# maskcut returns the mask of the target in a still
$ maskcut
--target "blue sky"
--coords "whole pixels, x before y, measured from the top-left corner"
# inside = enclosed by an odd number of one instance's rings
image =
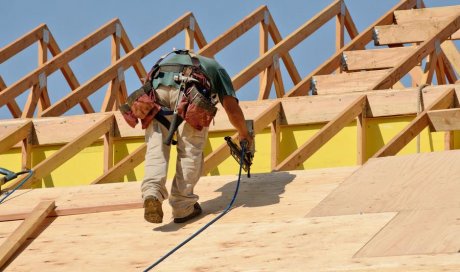
[[[4,11],[0,17],[0,47],[5,46],[41,24],[45,22],[63,51],[114,18],[119,18],[134,46],[142,43],[188,11],[193,12],[208,42],[214,39],[262,5],[267,6],[283,37],[287,36],[333,1],[274,0],[270,1],[253,0],[249,1],[238,0],[234,1],[206,0],[186,1],[182,0],[162,1],[81,0],[77,1],[53,0],[31,1],[18,0],[12,1],[0,0],[0,10]],[[335,27],[333,19],[316,33],[293,49],[291,53],[301,76],[305,76],[333,54],[335,45],[334,38]],[[216,56],[217,60],[226,68],[232,77],[258,57],[258,26],[250,31]],[[81,84],[107,67],[110,62],[110,38],[69,63]],[[344,0],[360,32],[399,2],[398,0]],[[37,68],[37,46],[33,45],[23,52],[0,65],[0,74],[8,86]],[[53,103],[71,91],[61,74],[58,70],[48,78],[48,89]],[[184,34],[178,36],[146,57],[143,61],[147,71],[158,57],[169,51],[174,47],[181,49],[184,45]],[[256,78],[244,86],[237,94],[241,100],[251,100],[257,97],[258,81]],[[125,75],[128,90],[131,91],[139,87],[139,81],[131,68]],[[460,0],[425,0],[427,7],[453,5],[460,5]],[[105,87],[89,97],[95,109],[99,110]],[[11,115],[5,106],[0,111],[0,119],[10,119]],[[67,114],[78,114],[82,111],[77,105]],[[285,76],[285,88],[290,89],[293,83]],[[16,101],[22,106],[27,94],[23,94]]]

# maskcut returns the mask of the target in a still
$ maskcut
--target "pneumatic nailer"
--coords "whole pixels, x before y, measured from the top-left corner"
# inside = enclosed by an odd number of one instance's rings
[[[243,170],[247,172],[247,175],[249,179],[250,177],[250,167],[251,167],[254,156],[255,150],[255,144],[253,124],[253,120],[246,120],[246,124],[249,134],[253,137],[253,141],[252,144],[246,151],[243,158],[242,163]],[[240,157],[242,152],[242,148],[241,146],[242,144],[246,144],[247,146],[247,143],[241,143],[238,145],[233,141],[231,137],[227,136],[223,139],[225,139],[230,148],[230,152],[234,159],[239,163],[241,158]]]

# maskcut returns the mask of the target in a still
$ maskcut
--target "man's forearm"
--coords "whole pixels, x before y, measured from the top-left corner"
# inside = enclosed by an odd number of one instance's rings
[[[242,138],[247,138],[248,136],[248,131],[246,126],[245,119],[244,115],[237,101],[234,97],[225,97],[223,102],[223,106],[225,110],[231,124],[235,127]]]

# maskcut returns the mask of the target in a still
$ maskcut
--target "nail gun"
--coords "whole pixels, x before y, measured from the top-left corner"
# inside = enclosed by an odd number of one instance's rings
[[[252,145],[246,150],[246,152],[242,162],[243,164],[242,166],[244,171],[248,172],[247,173],[248,178],[250,178],[250,167],[251,167],[254,156],[255,150],[255,144],[253,124],[253,120],[246,120],[246,124],[249,133],[253,139]],[[231,137],[227,136],[223,139],[225,139],[227,143],[230,148],[230,152],[233,158],[239,163],[240,163],[242,148],[241,145],[245,144],[247,149],[247,143],[248,142],[243,142],[238,145],[233,141]]]

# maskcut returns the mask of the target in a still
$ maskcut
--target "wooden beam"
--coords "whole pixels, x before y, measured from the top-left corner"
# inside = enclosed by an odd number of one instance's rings
[[[112,79],[109,85],[101,107],[101,112],[106,112],[111,111],[115,108],[117,103],[120,104],[118,97],[118,93],[120,92],[120,81],[124,75],[117,74],[116,78]],[[116,33],[112,35],[111,44],[111,61],[112,65],[117,62],[120,57],[120,49],[121,32],[119,37]],[[122,26],[117,26],[118,29]]]
[[[378,151],[373,157],[373,158],[396,155],[400,150],[416,136],[429,124],[429,120],[427,112],[433,110],[440,109],[444,109],[448,107],[452,104],[455,92],[454,88],[450,88],[443,92],[441,96],[437,99],[428,107],[422,112],[408,125],[389,142]]]
[[[198,53],[201,55],[208,57],[214,57],[215,54],[227,46],[232,42],[245,33],[259,22],[263,21],[265,13],[268,11],[266,6],[261,6],[244,18],[214,40],[202,48]]]
[[[125,70],[127,67],[131,66],[154,50],[189,26],[191,13],[187,13],[162,30],[161,32],[155,35],[134,50],[120,58],[117,62],[104,70],[74,91],[57,102],[45,111],[43,112],[43,116],[57,116],[63,114],[78,103],[83,99],[86,98],[92,94],[105,84],[117,76],[119,69]]]
[[[7,106],[9,110],[14,118],[18,118],[21,117],[22,113],[22,112],[15,100],[13,100],[7,102]],[[0,77],[0,92],[7,88],[7,87],[1,76]]]
[[[279,116],[281,109],[281,101],[274,101],[270,106],[254,119],[254,134],[260,133],[264,129]],[[228,144],[224,143],[217,148],[204,159],[203,175],[207,174],[216,167],[228,157],[231,156],[227,145]],[[237,133],[232,136],[233,139],[236,139]]]
[[[64,216],[86,214],[115,211],[125,210],[132,209],[137,209],[142,208],[143,203],[140,198],[139,201],[125,202],[119,201],[119,203],[110,203],[94,204],[89,206],[79,205],[68,205],[58,206],[52,211],[48,215],[48,217]],[[31,213],[22,211],[18,212],[14,211],[0,214],[0,222],[7,221],[19,220],[23,220],[29,217]]]
[[[46,63],[48,59],[48,46],[49,40],[41,39],[38,44],[38,65],[39,67]],[[41,112],[45,109],[51,105],[46,84],[42,87],[42,88],[39,100],[38,109],[38,116],[40,116]]]
[[[402,44],[407,43],[412,43],[421,42],[425,41],[438,32],[444,27],[445,21],[441,21],[436,23],[428,21],[426,22],[420,22],[414,25],[394,25],[376,26],[377,39],[376,40],[376,45]],[[458,28],[453,30],[445,39],[458,39],[458,35],[454,33]]]
[[[73,140],[34,167],[34,174],[23,186],[24,189],[50,174],[55,169],[64,163],[93,142],[110,130],[111,127],[114,120],[114,115],[110,114],[81,133]],[[18,185],[23,179],[23,178],[8,184],[9,188]]]
[[[259,100],[268,98],[273,79],[274,72],[272,66],[270,66],[259,74]],[[269,33],[268,28],[269,23],[264,20],[259,23],[259,56],[263,55],[267,52],[268,48],[268,37]]]
[[[284,54],[281,57],[285,65],[287,71],[291,78],[293,83],[296,84],[300,82],[301,78],[299,73],[296,67],[290,54],[288,52]],[[280,43],[283,39],[277,27],[275,22],[272,17],[270,13],[269,14],[269,18],[270,22],[269,27],[268,29],[271,37],[275,44],[276,44]]]
[[[366,95],[361,95],[355,100],[342,112],[338,116],[328,123],[311,138],[279,164],[275,169],[275,171],[285,171],[298,169],[301,164],[310,157],[343,128],[356,118],[360,114],[363,112],[363,108],[366,102]]]
[[[189,27],[186,27],[185,30],[185,49],[194,50],[194,42],[195,44],[194,37],[194,32],[195,22],[196,22],[195,18],[191,16],[190,19],[191,21]]]
[[[261,57],[260,57],[232,78],[233,85],[236,91],[238,90],[245,84],[256,76],[267,67],[272,64],[274,56],[277,54],[280,56],[286,53],[297,45],[338,14],[340,10],[340,0],[336,0],[322,11],[304,24],[288,36],[281,42],[274,46]]]
[[[60,69],[64,77],[68,83],[72,91],[79,87],[80,85],[75,75],[69,65],[70,64],[64,64]],[[60,54],[61,54],[61,51],[51,32],[49,34],[49,42],[48,47],[53,57],[55,57]],[[80,102],[80,105],[84,113],[93,113],[95,112],[92,106],[89,101],[90,100],[84,99]],[[41,116],[41,112],[40,115],[38,116]]]
[[[427,57],[427,61],[425,67],[420,84],[426,84],[431,85],[433,76],[435,71],[437,60],[437,55],[435,51],[434,51],[430,53],[431,54]]]
[[[336,45],[335,43],[336,52],[339,52],[344,45],[344,34],[345,28],[344,24],[345,18],[345,12],[343,14],[341,10],[345,11],[345,7],[344,8],[345,3],[342,1],[340,1],[341,11],[336,15],[335,24],[335,36],[336,34],[335,41]],[[342,66],[339,66],[337,70],[336,69],[336,73],[341,73],[342,71]]]
[[[92,114],[56,117],[40,118],[33,119],[33,125],[35,130],[32,144],[35,146],[42,145],[62,145],[72,141],[76,136],[89,127],[106,117],[108,113],[96,113]],[[3,123],[7,124],[10,122],[6,121]],[[55,132],[59,130],[59,134]]]
[[[367,158],[367,147],[366,149],[367,144],[366,129],[367,124],[365,114],[366,110],[362,110],[364,111],[356,117],[357,127],[357,163],[358,165],[362,165],[366,162]]]
[[[424,57],[435,50],[435,44],[437,41],[441,42],[445,40],[451,33],[460,27],[460,16],[458,16],[443,27],[442,29],[420,45],[412,54],[407,57],[402,59],[390,72],[379,80],[371,89],[383,89],[391,87],[413,68],[416,65],[421,62]]]
[[[393,68],[398,61],[402,58],[407,56],[414,51],[416,47],[409,46],[411,47],[401,47],[387,48],[377,49],[359,50],[347,51],[343,53],[344,58],[346,61],[346,65],[347,71],[366,70],[380,69],[389,68]]]
[[[33,127],[33,124],[31,120],[28,120],[17,128],[2,137],[0,135],[0,154],[7,151],[13,146],[17,143],[28,137],[29,133],[30,134]]]
[[[314,76],[313,79],[315,83],[314,87],[315,91],[318,95],[333,94],[345,93],[350,92],[361,92],[366,90],[370,90],[377,80],[381,78],[389,72],[389,69],[382,70],[367,71],[347,73]]]
[[[202,48],[206,46],[207,44],[207,42],[196,19],[195,20],[195,26],[194,37],[196,42],[198,46],[198,48]],[[194,18],[195,18],[193,15],[191,16]]]
[[[108,132],[104,134],[104,156],[103,169],[104,173],[108,172],[109,170],[113,165],[114,150],[113,141],[113,122],[112,125]]]
[[[291,126],[329,122],[349,104],[361,94],[366,94],[369,102],[367,114],[368,118],[388,117],[400,115],[415,115],[417,111],[417,99],[418,95],[417,88],[408,88],[403,90],[378,90],[355,93],[349,93],[337,95],[309,96],[275,99],[260,101],[240,101],[240,105],[247,119],[254,119],[273,103],[279,100],[282,104],[284,113],[280,126]],[[72,141],[77,134],[107,115],[104,113],[82,115],[53,117],[34,119],[35,132],[33,145],[62,145]],[[123,138],[143,138],[145,133],[139,125],[134,129],[128,126],[119,112],[115,112],[118,128],[113,140],[117,141]],[[219,109],[215,118],[216,122],[210,128],[210,133],[234,130],[233,126],[229,122],[223,109],[219,104]],[[457,85],[448,85],[444,86],[427,86],[422,93],[426,106],[434,101],[444,91]],[[2,120],[0,124],[0,137],[11,128],[15,128],[24,123],[24,120]],[[102,138],[98,141],[102,143]],[[60,133],[56,134],[57,129]]]
[[[111,81],[107,89],[106,94],[102,103],[100,112],[108,112],[112,111],[113,107],[116,103],[115,103],[118,90],[120,89],[120,84],[117,78],[116,78],[112,80]]]
[[[457,81],[457,77],[455,72],[451,64],[447,58],[447,57],[443,51],[443,49],[440,54],[440,58],[442,63],[441,65],[444,67],[444,71],[447,79],[450,84],[454,83]]]
[[[450,63],[457,73],[458,74],[460,74],[460,54],[457,49],[456,45],[451,41],[444,41],[441,45],[442,50],[446,56],[446,57]]]
[[[313,76],[318,75],[330,74],[341,65],[342,52],[360,49],[365,49],[365,47],[372,39],[374,26],[392,24],[394,18],[393,14],[395,10],[410,9],[416,5],[416,0],[402,0],[370,26],[363,31],[348,44],[343,47],[339,52],[337,52],[330,58],[320,66],[314,70],[301,81],[292,88],[285,96],[296,96],[307,95],[310,89],[311,80]]]
[[[277,98],[281,98],[284,96],[285,92],[285,88],[283,83],[282,74],[280,70],[279,64],[279,60],[276,60],[273,66],[274,66],[274,73],[275,71],[274,78],[274,83],[276,95]]]
[[[38,84],[37,84],[32,87],[32,88],[29,93],[21,118],[32,118],[36,109],[36,107],[40,98],[43,89],[40,88]]]
[[[454,5],[456,6],[433,7],[427,8],[423,8],[404,10],[394,11],[395,22],[399,25],[408,25],[417,24],[420,22],[432,21],[442,19],[440,20],[444,20],[448,17],[456,16],[460,11],[460,5]]]
[[[273,170],[278,165],[278,161],[280,154],[280,143],[281,139],[280,138],[281,134],[281,130],[280,123],[281,121],[279,117],[271,123],[271,169]]]
[[[0,93],[0,106],[3,106],[6,102],[17,97],[30,87],[39,83],[39,76],[43,73],[46,77],[58,69],[59,69],[65,64],[67,64],[81,54],[97,44],[105,38],[115,32],[115,25],[120,22],[116,19],[115,19],[105,25],[73,46],[61,53],[49,61],[44,65],[38,68],[22,78],[22,79],[16,82]]]
[[[145,160],[145,155],[147,146],[145,142],[135,150],[135,151],[131,153],[107,171],[102,175],[92,182],[91,184],[96,184],[107,183],[111,182],[122,181],[123,176]]]
[[[42,24],[37,27],[28,33],[19,38],[13,42],[7,45],[0,49],[0,64],[4,62],[10,58],[23,50],[42,38],[43,36],[43,31],[48,27],[44,24]]]
[[[352,40],[359,35],[359,32],[355,24],[347,7],[345,7],[345,19],[344,23],[349,35],[351,39]]]
[[[31,213],[18,227],[3,243],[0,247],[0,268],[2,268],[14,254],[17,250],[23,246],[27,239],[37,230],[41,227],[43,223],[45,218],[55,209],[55,201],[42,201],[37,205]]]
[[[21,141],[21,169],[31,169],[32,167],[32,134],[31,132],[28,136]]]
[[[436,70],[437,84],[440,85],[445,85],[446,83],[446,74],[444,68],[443,60],[443,56],[442,54],[438,54],[436,65]]]
[[[264,77],[261,83],[258,99],[259,100],[268,99],[269,97],[270,91],[272,87],[275,75],[275,68],[271,64],[264,73]]]
[[[455,109],[434,110],[427,113],[429,118],[431,131],[451,131],[460,130],[460,108],[453,108]]]
[[[127,53],[131,52],[134,48],[124,28],[122,26],[121,38],[120,42],[126,54]],[[143,82],[142,79],[146,78],[147,74],[147,73],[141,61],[136,61],[133,65],[133,67],[141,83]]]

